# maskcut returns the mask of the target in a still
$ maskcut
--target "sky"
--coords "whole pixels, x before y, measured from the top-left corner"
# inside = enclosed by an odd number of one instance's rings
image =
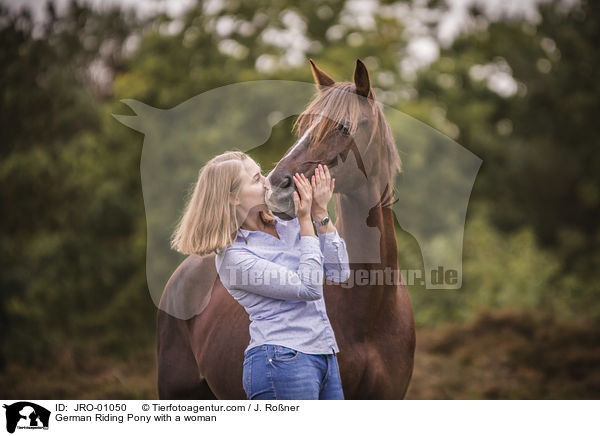
[[[504,15],[525,17],[532,20],[537,19],[536,4],[545,0],[448,0],[451,9],[440,17],[441,23],[439,36],[442,41],[450,41],[467,21],[466,12],[468,7],[473,4],[479,5],[491,19],[497,19]],[[175,18],[196,2],[195,0],[84,0],[87,4],[91,4],[98,8],[106,8],[116,5],[129,9],[133,8],[142,16],[147,16],[157,12],[164,12]],[[414,0],[411,7],[399,4],[399,12],[403,14],[410,14],[411,32],[420,32],[420,21],[430,19],[431,11],[421,6],[426,2],[422,0]],[[40,21],[44,18],[45,0],[0,0],[0,3],[16,11],[25,5],[33,11],[35,21]],[[350,0],[348,4],[350,9],[357,12],[361,15],[374,9],[377,4],[377,0]],[[70,0],[54,0],[59,12],[67,6]],[[214,0],[207,2],[214,5],[219,3],[219,0]],[[566,0],[565,3],[573,3],[574,0]]]
[[[535,23],[539,18],[536,5],[549,0],[447,0],[449,7],[447,12],[434,11],[425,7],[426,0],[413,0],[409,5],[404,2],[378,9],[389,15],[395,16],[406,25],[407,53],[398,67],[407,79],[414,75],[416,71],[427,66],[439,57],[440,45],[448,45],[460,31],[481,24],[473,21],[467,13],[469,6],[476,4],[481,8],[489,20],[493,21],[505,17],[526,19]],[[282,19],[286,30],[274,29],[266,31],[263,38],[284,49],[283,63],[292,66],[302,65],[306,59],[306,51],[311,43],[302,34],[306,24],[294,13],[288,13]],[[127,9],[133,8],[141,16],[147,16],[159,12],[164,12],[175,19],[197,0],[83,0],[97,8],[105,8],[117,5]],[[373,24],[372,15],[378,8],[378,0],[349,0],[346,5],[345,21],[366,29]],[[46,1],[41,0],[0,0],[1,3],[16,11],[25,5],[29,7],[36,22],[43,21]],[[502,65],[494,71],[488,69],[494,77],[491,81],[492,86],[497,85],[497,93],[510,95],[516,91],[516,84],[511,80],[510,71],[501,71]],[[272,69],[274,60],[266,57],[257,59],[257,69]],[[205,7],[214,11],[219,9],[220,0],[210,0],[205,3]],[[58,13],[65,9],[70,0],[54,0]],[[426,22],[438,21],[437,34],[432,34]],[[233,52],[240,47],[234,47],[230,44],[219,48]],[[579,0],[561,0],[568,6]],[[330,29],[334,38],[337,29]]]

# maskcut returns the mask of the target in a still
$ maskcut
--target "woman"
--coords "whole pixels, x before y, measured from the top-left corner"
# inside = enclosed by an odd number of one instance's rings
[[[310,183],[303,174],[293,176],[298,191],[292,194],[297,218],[289,221],[280,220],[269,211],[265,202],[267,190],[266,181],[257,163],[244,153],[234,151],[215,157],[204,166],[183,217],[172,239],[173,248],[183,253],[204,254],[217,251],[215,262],[221,281],[231,295],[245,308],[251,321],[249,329],[251,340],[244,353],[243,386],[248,399],[344,399],[336,354],[339,349],[327,315],[323,295],[323,272],[328,279],[342,282],[349,278],[348,259],[345,243],[327,216],[327,205],[332,195],[335,183],[326,167],[319,165]],[[318,232],[316,237],[311,214]]]

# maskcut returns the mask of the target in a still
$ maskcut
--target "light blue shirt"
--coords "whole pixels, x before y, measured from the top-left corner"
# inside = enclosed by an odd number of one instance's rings
[[[228,291],[244,308],[249,315],[250,322],[249,331],[251,339],[246,351],[256,346],[266,344],[282,345],[309,354],[330,354],[339,350],[326,310],[323,294],[323,277],[336,282],[345,282],[350,275],[346,245],[337,232],[318,233],[318,237],[300,235],[300,226],[297,218],[287,221],[275,217],[276,228],[280,239],[261,231],[241,230],[233,244],[215,256],[215,265],[221,281]]]

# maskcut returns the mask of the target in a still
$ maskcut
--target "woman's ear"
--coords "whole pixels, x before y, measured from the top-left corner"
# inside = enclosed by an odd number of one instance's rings
[[[238,206],[240,204],[240,200],[238,198],[231,196],[230,196],[229,200],[230,204],[234,206]]]

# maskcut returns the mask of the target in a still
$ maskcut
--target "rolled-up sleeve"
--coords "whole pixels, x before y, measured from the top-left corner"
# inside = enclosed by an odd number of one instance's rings
[[[232,247],[227,249],[223,255],[218,271],[219,277],[225,288],[241,290],[276,299],[289,300],[317,300],[323,297],[323,262],[324,258],[320,248],[319,240],[313,236],[302,236],[300,242],[300,259],[297,272],[288,268],[260,257],[243,247]]]
[[[318,233],[321,251],[324,257],[324,263],[325,277],[329,280],[339,283],[345,282],[350,277],[349,261],[345,241],[338,233],[336,229],[334,232],[324,233]]]

